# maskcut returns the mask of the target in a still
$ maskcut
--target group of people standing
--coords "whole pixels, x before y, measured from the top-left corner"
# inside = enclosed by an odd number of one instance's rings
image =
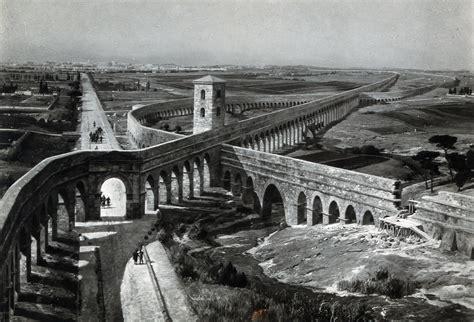
[[[136,265],[138,261],[138,264],[144,264],[144,258],[143,260],[144,254],[143,249],[143,245],[140,245],[139,247],[135,249],[132,255],[134,262],[135,266]]]
[[[90,138],[90,141],[94,143],[102,143],[103,141],[103,129],[99,126],[96,130],[96,123],[94,120],[93,125],[95,131],[91,131],[89,134]]]
[[[110,207],[111,205],[111,201],[110,197],[106,197],[105,195],[101,194],[100,201],[101,199],[101,206],[104,207]]]

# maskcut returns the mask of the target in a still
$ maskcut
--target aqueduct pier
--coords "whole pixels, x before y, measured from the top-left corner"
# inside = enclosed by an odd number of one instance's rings
[[[118,177],[124,182],[127,196],[126,215],[129,219],[143,217],[147,183],[152,187],[155,197],[154,209],[158,206],[159,189],[166,189],[166,202],[171,202],[171,175],[177,177],[179,201],[183,198],[183,176],[188,174],[191,197],[194,190],[192,177],[197,174],[200,179],[200,192],[203,188],[204,163],[210,168],[210,186],[223,186],[242,196],[244,202],[251,202],[265,217],[272,204],[271,191],[277,190],[282,197],[286,220],[291,225],[306,222],[310,225],[321,222],[329,223],[338,218],[346,222],[377,223],[379,217],[396,214],[401,198],[400,182],[392,180],[294,159],[268,153],[276,150],[284,144],[293,145],[303,140],[303,133],[312,126],[322,127],[345,117],[354,107],[358,106],[360,93],[385,90],[396,82],[399,75],[395,73],[389,77],[378,82],[324,98],[297,102],[301,104],[243,121],[230,124],[223,128],[188,136],[175,135],[144,126],[149,113],[144,113],[149,107],[130,112],[128,116],[128,130],[131,137],[143,149],[132,151],[87,151],[73,152],[45,159],[12,185],[0,202],[0,303],[3,311],[7,316],[14,307],[20,288],[20,259],[22,254],[27,258],[26,271],[31,270],[31,239],[35,239],[38,246],[48,242],[48,227],[52,228],[53,240],[57,234],[57,213],[59,196],[63,199],[72,225],[75,221],[100,220],[100,186],[107,178]],[[77,190],[86,210],[83,218],[77,218],[74,212]],[[273,97],[273,104],[286,104],[288,98]],[[163,112],[167,107],[161,104],[153,113]],[[37,258],[41,258],[42,247],[37,247]],[[180,103],[172,102],[175,112],[179,109]]]

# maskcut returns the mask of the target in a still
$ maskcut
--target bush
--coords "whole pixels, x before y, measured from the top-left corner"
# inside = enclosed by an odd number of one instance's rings
[[[364,280],[350,280],[352,281],[345,280],[339,281],[337,285],[338,290],[345,290],[350,292],[366,294],[368,295],[373,294],[378,294],[388,296],[391,298],[401,298],[413,293],[417,287],[416,283],[410,282],[410,280],[403,281],[389,274],[387,270],[383,269],[376,272],[375,277]]]
[[[216,282],[222,285],[225,285],[233,287],[243,287],[247,286],[248,281],[246,275],[243,273],[238,273],[236,269],[230,261],[225,267],[222,263],[218,264],[216,275]],[[213,270],[216,271],[216,269]]]

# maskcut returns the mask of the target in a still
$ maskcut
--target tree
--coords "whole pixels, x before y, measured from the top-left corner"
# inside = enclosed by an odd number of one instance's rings
[[[472,172],[469,170],[464,170],[466,171],[461,171],[455,174],[454,181],[457,187],[458,187],[458,191],[462,191],[461,190],[464,185],[472,176]]]
[[[456,171],[457,172],[461,172],[469,170],[467,164],[467,159],[466,155],[462,154],[455,152],[457,153],[450,153],[448,156],[452,169]]]
[[[421,168],[425,170],[424,173],[426,190],[428,188],[427,180],[429,176],[430,182],[430,188],[433,193],[433,175],[439,174],[438,164],[434,160],[440,155],[439,152],[431,151],[420,151],[412,158],[415,160],[420,162]]]
[[[448,135],[435,135],[430,138],[429,141],[431,143],[442,149],[443,149],[445,158],[448,164],[448,168],[450,173],[451,179],[454,180],[454,178],[449,158],[448,157],[448,150],[452,150],[455,149],[454,145],[457,141],[457,137],[452,136]]]
[[[474,170],[474,150],[469,150],[466,155],[466,165],[468,169],[473,170]]]

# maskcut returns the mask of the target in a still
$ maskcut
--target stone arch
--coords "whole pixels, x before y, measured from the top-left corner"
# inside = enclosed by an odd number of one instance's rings
[[[159,196],[157,196],[156,192],[157,184],[155,180],[151,174],[150,174],[146,177],[145,182],[145,200],[144,205],[145,203],[145,211],[152,211],[157,209],[158,205],[158,200]]]
[[[307,198],[305,193],[304,192],[300,192],[298,196],[297,203],[297,224],[302,224],[307,222]]]
[[[203,177],[203,188],[211,187],[211,163],[212,165],[210,155],[207,153],[205,153],[203,159],[203,169],[202,167],[203,174],[202,179]]]
[[[255,190],[254,183],[254,181],[252,177],[248,176],[245,181],[245,185],[243,190],[242,199],[243,203],[252,207],[257,213],[261,214],[261,204],[258,196]]]
[[[223,179],[223,188],[226,190],[230,191],[231,189],[231,175],[230,171],[225,171]]]
[[[194,195],[194,191],[193,172],[191,166],[192,165],[188,162],[190,161],[185,161],[182,168],[182,183],[183,189],[182,187],[183,192],[183,196],[189,199],[192,199]]]
[[[100,218],[113,217],[125,217],[127,214],[127,207],[128,197],[131,193],[132,189],[129,181],[120,174],[111,174],[106,176],[101,180],[99,181],[97,198],[100,209]]]
[[[193,171],[194,191],[194,196],[201,195],[203,191],[203,183],[204,185],[203,178],[203,174],[202,163],[199,157],[195,157],[193,161]]]
[[[171,184],[172,198],[172,202],[178,203],[182,201],[182,175],[178,166],[176,165],[172,167],[171,176]]]
[[[348,205],[345,212],[345,222],[346,224],[355,223],[357,222],[356,217],[356,213],[354,208],[352,205]]]
[[[375,224],[373,215],[371,211],[367,210],[366,212],[365,210],[362,220],[362,225],[373,225]]]
[[[57,198],[56,209],[56,217],[53,221],[53,229],[58,229],[65,232],[74,229],[75,213],[74,209],[75,207],[75,200],[70,200],[70,195],[65,188],[61,188],[58,192]]]
[[[323,221],[323,206],[321,198],[317,195],[315,195],[313,199],[312,212],[312,223],[313,225],[317,224],[321,224]]]
[[[281,220],[281,217],[285,217],[286,212],[285,211],[285,198],[275,184],[271,183],[266,186],[264,191],[263,198],[262,212],[262,216],[264,219],[277,220]]]
[[[75,216],[75,222],[83,222],[89,219],[86,211],[87,207],[87,201],[86,186],[82,181],[78,181],[74,186],[75,204],[74,212]]]
[[[259,150],[261,150],[260,147],[260,142],[258,134],[256,134],[254,139],[255,145],[255,150],[261,151]]]
[[[328,212],[329,217],[328,224],[335,223],[339,220],[340,214],[339,206],[335,200],[333,200],[329,205]]]
[[[232,192],[234,196],[238,196],[242,194],[242,179],[241,174],[237,172],[234,177],[233,183],[232,186]]]
[[[171,203],[172,193],[171,188],[171,184],[169,180],[169,177],[166,171],[162,170],[160,173],[159,178],[159,203],[162,204],[169,204]]]

